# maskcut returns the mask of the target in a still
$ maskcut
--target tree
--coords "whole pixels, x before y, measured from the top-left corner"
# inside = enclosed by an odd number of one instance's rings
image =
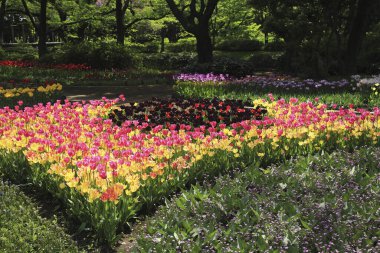
[[[249,0],[249,2],[254,8],[267,14],[265,21],[265,26],[266,32],[272,32],[285,41],[286,45],[286,51],[284,60],[287,70],[298,72],[307,72],[307,74],[320,76],[330,74],[356,73],[357,60],[363,42],[372,25],[376,24],[379,20],[379,16],[380,0],[374,0],[279,0]]]
[[[38,49],[39,57],[41,58],[46,55],[47,51],[47,0],[40,0],[40,9],[39,18],[38,35],[39,39],[38,44]]]
[[[117,33],[116,31],[117,37],[117,42],[122,45],[124,45],[125,35],[125,25],[124,23],[126,12],[130,5],[131,1],[132,0],[116,0],[116,27]]]
[[[0,5],[0,43],[3,43],[4,30],[4,26],[5,16],[7,0],[1,0]]]
[[[209,26],[210,20],[219,1],[220,0],[196,0],[182,1],[178,4],[173,0],[166,0],[169,7],[173,14],[178,20],[186,31],[194,35],[196,39],[196,46],[198,57],[198,63],[205,63],[212,62],[213,58],[213,49]]]
[[[22,3],[24,8],[25,14],[29,17],[30,21],[37,32],[38,36],[38,49],[39,57],[41,58],[46,55],[47,51],[47,7],[48,1],[46,0],[39,0],[40,8],[39,7],[38,22],[39,20],[38,25],[35,21],[26,1],[27,0],[22,0]]]
[[[357,69],[356,68],[358,55],[360,51],[365,35],[368,30],[369,26],[370,13],[375,4],[376,1],[370,0],[359,0],[357,4],[356,14],[353,19],[351,29],[348,38],[346,54],[346,73],[355,73]]]

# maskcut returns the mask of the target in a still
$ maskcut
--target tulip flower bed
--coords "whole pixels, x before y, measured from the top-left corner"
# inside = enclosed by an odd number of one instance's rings
[[[357,76],[352,77],[350,80],[330,81],[323,80],[317,81],[310,79],[304,80],[300,80],[287,76],[270,75],[266,76],[248,76],[240,79],[231,77],[227,75],[201,74],[181,74],[173,77],[176,82],[175,89],[176,93],[182,96],[189,97],[195,97],[210,98],[214,97],[234,99],[243,99],[243,100],[262,97],[271,92],[275,98],[283,98],[288,100],[292,97],[296,97],[303,101],[314,100],[317,96],[322,103],[330,105],[336,104],[339,106],[347,106],[352,103],[358,107],[366,107],[368,108],[376,106],[380,103],[380,98],[372,96],[371,87],[377,82],[367,83],[376,80],[375,78],[367,79],[367,82],[361,82]]]
[[[261,120],[248,120],[232,124],[228,127],[224,124],[211,124],[207,126],[178,128],[174,127],[168,129],[160,125],[151,128],[147,122],[125,121],[119,127],[106,117],[117,100],[92,101],[88,103],[72,103],[68,101],[30,107],[21,110],[6,108],[0,109],[0,169],[6,176],[15,181],[25,180],[50,192],[65,203],[69,212],[96,231],[100,240],[113,244],[117,239],[117,233],[129,219],[136,215],[139,211],[150,207],[175,191],[193,182],[197,179],[226,173],[230,168],[263,165],[298,155],[305,155],[319,151],[340,148],[352,149],[362,145],[377,145],[380,134],[380,109],[374,108],[372,113],[361,109],[358,114],[348,108],[333,112],[327,111],[327,106],[322,104],[300,103],[294,98],[288,103],[283,100],[272,102],[262,100],[252,101],[256,105],[268,109],[268,115]]]
[[[54,101],[63,97],[62,90],[62,85],[57,83],[38,86],[24,85],[16,85],[12,83],[11,87],[6,87],[11,85],[6,84],[5,87],[0,86],[0,107],[9,106],[28,106],[33,105],[39,103],[45,103],[49,102]]]
[[[176,129],[180,129],[180,125],[184,126],[187,125],[195,127],[205,126],[209,127],[218,124],[222,124],[229,125],[247,120],[255,119],[260,120],[266,112],[265,108],[255,107],[248,101],[244,102],[240,100],[222,100],[215,98],[211,100],[207,99],[184,99],[180,98],[170,99],[159,99],[155,98],[141,103],[130,103],[112,111],[110,117],[114,123],[121,125],[124,121],[131,120],[137,120],[148,123],[150,127],[154,127],[158,125],[162,125]]]
[[[0,66],[10,67],[23,68],[30,68],[34,67],[43,68],[57,69],[68,70],[72,70],[76,71],[81,70],[89,70],[92,68],[91,67],[84,64],[55,64],[51,65],[41,64],[37,62],[27,61],[14,61],[6,60],[4,61],[0,61]]]

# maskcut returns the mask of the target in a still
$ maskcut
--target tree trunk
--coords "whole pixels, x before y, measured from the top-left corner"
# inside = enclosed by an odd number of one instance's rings
[[[373,1],[374,0],[359,0],[356,15],[354,18],[349,36],[347,45],[346,58],[346,73],[355,73],[357,69],[357,59],[368,27],[368,23],[369,15]]]
[[[266,32],[264,33],[265,37],[264,45],[267,46],[269,43],[269,36],[268,32]]]
[[[39,36],[38,49],[39,53],[39,57],[41,58],[46,55],[47,51],[47,43],[46,45],[47,39],[47,0],[41,0],[40,2],[41,6],[40,7],[39,26],[38,32]]]
[[[1,0],[0,13],[0,44],[4,42],[4,20],[6,8],[6,4],[7,0]]]
[[[123,10],[123,5],[122,0],[116,0],[116,26],[117,42],[122,45],[124,45],[125,34],[124,19],[125,14]]]
[[[196,40],[196,46],[198,58],[198,63],[208,63],[213,61],[213,50],[212,41],[209,32],[208,24],[202,24],[204,25],[199,24],[199,28],[197,33],[195,34]]]

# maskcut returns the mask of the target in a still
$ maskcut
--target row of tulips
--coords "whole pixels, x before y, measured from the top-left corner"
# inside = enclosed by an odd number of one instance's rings
[[[128,103],[122,106],[118,109],[113,110],[110,114],[110,118],[115,123],[119,125],[128,120],[137,120],[148,123],[150,127],[154,127],[158,125],[164,125],[175,129],[180,127],[180,125],[189,125],[197,127],[202,126],[212,126],[212,124],[224,124],[228,125],[246,120],[257,119],[261,119],[266,112],[265,108],[255,107],[250,101],[234,100],[223,100],[216,98],[210,99],[185,99],[181,98],[163,99],[155,98],[151,100],[139,103]]]
[[[28,85],[22,85],[18,86],[13,84],[13,88],[8,88],[6,84],[5,87],[0,86],[0,106],[2,107],[6,106],[25,105],[23,106],[32,105],[38,103],[45,103],[49,102],[54,101],[63,97],[62,89],[62,85],[58,83],[54,83],[50,84],[36,86]]]
[[[177,189],[181,188],[199,178],[225,173],[231,167],[243,167],[251,163],[258,166],[293,156],[338,148],[354,148],[361,145],[377,145],[380,134],[380,109],[374,108],[372,112],[360,109],[359,114],[349,109],[341,109],[337,111],[328,111],[324,104],[300,103],[294,98],[288,103],[283,100],[275,102],[260,100],[253,102],[268,109],[268,116],[261,120],[250,120],[234,123],[229,128],[224,124],[213,124],[209,126],[170,128],[158,125],[150,129],[148,122],[126,121],[119,126],[113,124],[106,116],[117,101],[93,101],[89,103],[72,103],[68,101],[30,107],[21,110],[6,108],[0,109],[0,165],[2,172],[14,180],[24,179],[50,192],[65,202],[69,211],[84,223],[91,226],[97,232],[100,239],[112,244],[117,240],[117,231],[143,208],[149,208]]]

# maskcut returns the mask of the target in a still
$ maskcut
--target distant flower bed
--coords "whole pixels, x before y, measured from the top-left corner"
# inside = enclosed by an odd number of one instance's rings
[[[26,87],[25,85],[17,87],[11,88],[0,87],[0,107],[9,106],[22,105],[26,106],[27,105],[31,105],[39,103],[53,102],[62,97],[62,85],[58,83],[50,84],[33,87],[33,86]]]
[[[380,82],[380,76],[375,76],[364,78],[360,76],[353,76],[347,79],[335,80],[318,80],[308,79],[302,80],[291,76],[274,74],[256,75],[251,75],[240,78],[233,77],[228,75],[208,73],[210,74],[180,74],[174,76],[175,85],[174,89],[177,95],[188,97],[209,98],[218,97],[224,99],[237,99],[246,100],[259,98],[271,93],[276,100],[283,98],[288,101],[291,97],[296,97],[305,102],[312,101],[316,98],[321,99],[318,101],[326,104],[333,109],[342,106],[346,108],[352,103],[356,107],[368,108],[376,107],[380,103],[379,88],[376,84]]]
[[[228,75],[218,74],[208,73],[210,74],[194,74],[180,74],[173,77],[179,83],[185,82],[186,83],[192,83],[195,85],[205,85],[209,84],[218,85],[239,85],[250,86],[253,88],[270,88],[293,89],[317,89],[326,88],[333,89],[350,88],[354,88],[357,86],[352,81],[344,79],[337,81],[333,81],[321,80],[317,81],[312,79],[299,80],[290,76],[284,75],[278,75],[274,74],[266,75],[249,75],[242,78],[235,78]]]
[[[42,64],[37,62],[29,61],[14,61],[6,60],[4,61],[0,61],[0,66],[13,67],[22,67],[26,68],[37,67],[53,69],[73,70],[89,70],[92,68],[91,67],[84,64]]]

